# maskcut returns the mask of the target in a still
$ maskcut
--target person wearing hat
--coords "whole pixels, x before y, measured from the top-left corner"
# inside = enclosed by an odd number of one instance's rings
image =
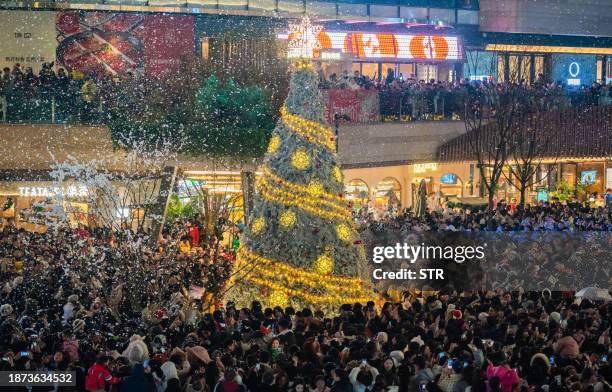
[[[463,333],[467,328],[467,325],[462,318],[462,312],[458,309],[454,309],[451,313],[451,319],[447,321],[446,332],[448,337],[451,342],[459,342]]]
[[[413,362],[415,373],[414,377],[410,378],[409,388],[409,392],[419,392],[421,385],[425,385],[433,381],[435,376],[432,370],[428,366],[426,359],[423,356],[419,355],[414,358]]]
[[[130,338],[130,342],[127,348],[123,351],[122,356],[126,357],[130,362],[133,365],[137,363],[142,363],[149,358],[149,351],[147,346],[142,337],[138,335],[134,335]]]
[[[191,368],[189,361],[187,360],[187,356],[185,352],[176,346],[171,352],[168,359],[174,363],[177,369],[179,379],[184,380],[187,374],[190,372]]]
[[[212,360],[208,352],[204,347],[200,346],[195,346],[193,347],[189,347],[186,349],[187,359],[190,365],[190,367],[196,369],[209,364]]]

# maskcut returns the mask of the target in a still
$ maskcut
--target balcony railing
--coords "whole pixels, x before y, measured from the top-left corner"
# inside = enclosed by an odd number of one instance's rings
[[[325,93],[328,121],[333,124],[339,118],[345,123],[393,122],[460,120],[464,109],[463,104],[467,94],[473,94],[477,91],[460,88],[451,90],[439,88],[412,89],[345,89],[325,89]],[[566,108],[605,105],[612,105],[612,87],[608,86],[595,93],[591,90],[570,91],[561,89],[549,90],[527,90],[532,92],[534,99],[543,99],[548,110],[558,110]]]
[[[338,122],[355,124],[381,122],[440,121],[460,120],[463,108],[461,103],[468,92],[464,90],[409,90],[347,89],[324,89],[323,94],[326,106],[326,117],[331,125]],[[79,89],[61,93],[32,90],[27,93],[0,95],[0,122],[10,123],[55,124],[69,123],[74,124],[104,124],[106,120],[106,101],[103,93],[92,96],[82,93]],[[578,107],[612,105],[612,88],[608,86],[596,94],[586,91],[569,92],[564,90],[558,90],[546,96],[546,102],[551,110]]]

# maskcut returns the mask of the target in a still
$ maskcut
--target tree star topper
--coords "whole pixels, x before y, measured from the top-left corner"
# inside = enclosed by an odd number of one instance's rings
[[[308,17],[304,17],[297,23],[289,23],[289,29],[288,58],[305,58],[309,59],[313,58],[315,49],[321,48],[317,38],[322,29],[321,25],[312,24]]]

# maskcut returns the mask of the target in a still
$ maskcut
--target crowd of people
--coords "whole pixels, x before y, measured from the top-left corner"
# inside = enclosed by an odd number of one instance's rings
[[[387,75],[379,80],[371,78],[356,71],[351,76],[347,70],[340,76],[334,73],[328,79],[322,76],[321,87],[329,89],[336,88],[376,90],[379,94],[380,102],[380,112],[383,117],[398,117],[409,116],[414,119],[431,119],[437,116],[441,119],[459,119],[463,110],[462,103],[466,95],[479,94],[479,90],[491,82],[486,80],[458,80],[454,81],[418,80],[413,76],[405,78],[403,74],[396,75],[393,69],[388,69]],[[583,105],[591,106],[612,104],[612,84],[604,85],[596,82],[591,85],[585,85],[570,90],[562,82],[554,81],[547,81],[541,73],[532,84],[523,80],[515,83],[496,83],[497,88],[504,89],[511,85],[519,86],[524,89],[524,93],[545,102],[549,109],[558,109]]]
[[[368,230],[374,227],[382,229],[393,229],[413,231],[490,231],[497,232],[520,231],[612,231],[612,191],[608,190],[605,196],[606,205],[596,206],[585,202],[571,201],[567,203],[541,201],[533,205],[527,204],[523,209],[515,202],[507,203],[501,200],[492,211],[482,207],[457,206],[451,207],[447,205],[433,210],[427,209],[422,216],[415,216],[411,209],[399,209],[391,204],[385,211],[377,211],[370,208],[366,205],[354,212],[354,217],[358,226]]]
[[[212,290],[226,284],[235,254],[229,246],[215,257],[207,244],[205,229],[198,225],[178,223],[164,232],[162,241],[154,247],[144,233],[115,233],[98,229],[56,227],[44,233],[32,233],[7,225],[0,234],[0,274],[2,282],[0,317],[1,370],[75,371],[77,387],[40,387],[35,390],[138,391],[383,392],[450,392],[611,391],[612,373],[608,358],[610,347],[610,302],[576,301],[572,293],[513,290],[477,291],[427,291],[406,293],[403,299],[377,303],[341,305],[335,314],[323,314],[319,309],[263,308],[255,298],[250,308],[236,308],[231,301],[207,309],[201,294],[193,295],[192,284]],[[428,214],[422,219],[386,216],[383,224],[408,225],[414,230],[500,230],[518,224],[524,228],[546,229],[576,226],[583,230],[596,230],[602,218],[609,227],[609,211],[573,206],[537,206],[518,213],[500,203],[495,212],[469,214],[459,210]]]
[[[44,63],[37,75],[30,66],[24,68],[17,62],[12,68],[7,67],[3,68],[0,78],[0,120],[4,119],[8,122],[49,122],[54,121],[58,123],[70,122],[91,123],[99,123],[104,121],[104,110],[107,102],[111,99],[116,86],[121,83],[126,84],[135,79],[135,75],[130,72],[120,76],[114,76],[106,75],[102,78],[83,74],[77,71],[68,71],[63,68],[55,68],[53,63]]]
[[[121,75],[99,77],[55,67],[53,63],[44,63],[37,75],[31,67],[22,67],[18,62],[11,68],[5,66],[0,77],[0,119],[9,122],[58,122],[100,123],[105,121],[105,110],[120,86],[128,86],[138,78],[131,72]],[[407,116],[413,119],[429,120],[434,119],[459,119],[462,112],[462,100],[466,94],[477,94],[489,81],[478,81],[458,80],[453,82],[431,80],[427,81],[395,74],[390,68],[387,75],[379,80],[371,78],[356,71],[351,76],[346,70],[342,75],[332,74],[327,78],[321,75],[321,88],[339,88],[375,90],[379,95],[380,114],[382,119],[403,119]],[[570,90],[560,82],[546,81],[542,74],[532,83],[521,82],[516,84],[524,87],[525,93],[544,100],[551,109],[582,105],[612,105],[612,85],[602,85],[598,83]],[[510,83],[496,83],[501,90]]]

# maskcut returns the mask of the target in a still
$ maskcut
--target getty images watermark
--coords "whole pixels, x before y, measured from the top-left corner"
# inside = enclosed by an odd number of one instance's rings
[[[393,246],[376,246],[372,248],[372,261],[376,264],[381,264],[387,260],[392,260],[403,264],[408,262],[412,265],[418,262],[436,261],[453,262],[459,264],[471,261],[482,261],[485,257],[485,250],[486,244],[479,246],[451,246],[429,245],[422,243],[419,245],[414,245],[406,243],[397,243]],[[386,271],[382,268],[374,268],[372,272],[372,277],[376,280],[445,280],[445,268],[428,268],[424,266],[423,268],[399,268],[392,271]]]

